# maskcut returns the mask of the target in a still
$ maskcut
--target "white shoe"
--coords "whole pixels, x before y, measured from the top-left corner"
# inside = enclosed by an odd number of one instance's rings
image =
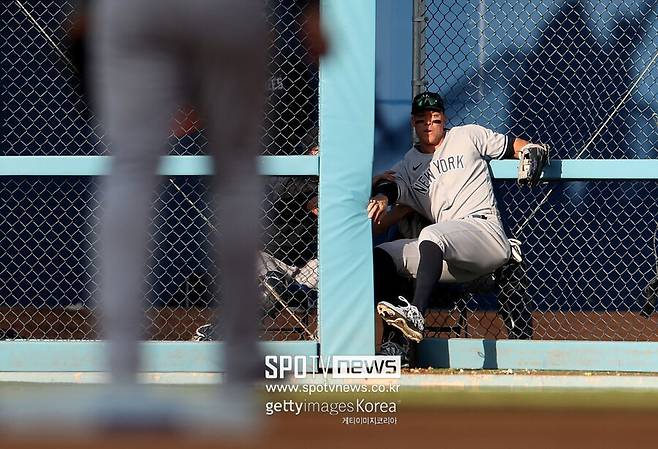
[[[424,324],[424,319],[417,307],[411,304],[403,297],[399,296],[398,298],[402,304],[401,306],[396,306],[386,301],[382,301],[377,304],[377,312],[385,322],[403,332],[406,337],[416,342],[420,342],[423,338]]]

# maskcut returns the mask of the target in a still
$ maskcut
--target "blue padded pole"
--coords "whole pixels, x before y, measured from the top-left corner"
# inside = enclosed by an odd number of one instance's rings
[[[320,184],[319,249],[320,283],[319,322],[320,352],[323,357],[334,355],[372,355],[374,351],[374,307],[373,303],[371,226],[365,211],[370,192],[374,139],[375,63],[375,35],[376,9],[374,0],[347,1],[343,0],[325,0],[321,3],[323,23],[331,41],[331,53],[322,60],[320,70]]]

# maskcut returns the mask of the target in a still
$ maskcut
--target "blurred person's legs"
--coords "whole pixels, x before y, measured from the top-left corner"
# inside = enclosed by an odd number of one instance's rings
[[[199,63],[206,65],[199,72],[204,76],[199,85],[203,88],[195,97],[208,133],[209,150],[213,156],[215,173],[213,190],[217,223],[221,238],[215,235],[215,255],[222,282],[222,291],[219,315],[221,325],[217,327],[225,343],[225,365],[226,381],[234,385],[252,383],[263,376],[262,361],[257,345],[259,325],[260,297],[257,281],[257,256],[260,245],[260,226],[263,189],[257,166],[257,157],[260,152],[259,140],[261,127],[264,79],[261,55],[263,51],[262,41],[255,39],[232,56],[230,66],[220,59],[208,62],[201,53]],[[221,49],[208,50],[207,54],[218,53]]]
[[[143,311],[143,289],[146,270],[148,229],[152,195],[157,184],[156,168],[160,157],[165,151],[169,125],[179,92],[175,60],[171,54],[155,51],[154,44],[147,39],[147,29],[134,21],[144,22],[146,18],[133,17],[129,22],[126,18],[139,3],[99,1],[93,13],[94,63],[91,79],[94,84],[96,109],[104,127],[113,158],[111,170],[102,190],[105,210],[101,219],[100,241],[101,275],[100,303],[104,336],[108,341],[108,365],[113,381],[120,383],[134,383],[139,366],[139,349],[136,343],[140,336]]]
[[[224,281],[223,297],[227,299],[225,330],[227,379],[240,380],[256,366],[257,304],[255,265],[259,218],[260,185],[256,170],[257,141],[260,131],[263,28],[260,1],[238,0],[134,0],[129,2],[97,1],[93,14],[92,33],[95,61],[92,79],[95,84],[97,110],[105,128],[114,159],[110,175],[105,181],[104,197],[105,209],[101,225],[100,246],[102,260],[100,297],[105,335],[108,340],[109,368],[114,382],[134,384],[139,366],[138,348],[143,312],[143,292],[151,199],[158,180],[156,173],[159,158],[164,152],[173,114],[184,93],[192,91],[194,100],[199,101],[209,136],[209,149],[215,157],[217,208],[221,220],[224,240],[217,243],[219,269]]]

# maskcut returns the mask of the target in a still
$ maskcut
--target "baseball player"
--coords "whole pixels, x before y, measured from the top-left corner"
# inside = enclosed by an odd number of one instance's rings
[[[477,125],[469,125],[447,128],[443,102],[438,93],[426,92],[416,96],[412,103],[412,123],[419,140],[392,169],[394,176],[393,180],[383,180],[375,186],[367,208],[368,216],[376,223],[380,221],[389,205],[398,204],[409,206],[433,223],[424,228],[417,239],[403,239],[381,244],[374,249],[375,296],[377,311],[387,324],[398,330],[391,333],[387,325],[384,336],[389,339],[382,346],[382,353],[406,355],[408,339],[418,342],[423,338],[424,315],[437,282],[466,282],[492,272],[508,261],[511,249],[497,207],[487,162],[492,159],[521,158],[519,182],[535,185],[548,158],[548,149],[513,136],[501,134]],[[398,276],[415,277],[415,287],[412,301],[394,295]]]
[[[98,0],[90,3],[91,82],[95,109],[101,119],[114,157],[110,174],[104,184],[103,197],[105,204],[100,233],[101,277],[100,299],[105,336],[108,340],[109,368],[112,381],[129,392],[136,383],[140,361],[138,344],[142,312],[141,289],[146,271],[149,212],[152,195],[158,183],[157,166],[166,145],[172,118],[177,106],[188,100],[197,108],[206,126],[209,152],[213,155],[216,211],[222,222],[222,239],[215,239],[216,261],[223,278],[223,296],[227,298],[223,313],[225,349],[226,385],[241,396],[251,383],[262,376],[262,363],[257,346],[258,324],[258,294],[255,263],[260,231],[261,184],[256,161],[263,112],[267,35],[263,0],[134,0],[130,1]],[[307,7],[306,35],[313,54],[321,54],[326,47],[319,25],[317,1],[299,1]]]

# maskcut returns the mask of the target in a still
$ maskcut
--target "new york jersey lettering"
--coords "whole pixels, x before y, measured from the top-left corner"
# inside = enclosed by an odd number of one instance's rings
[[[445,158],[441,158],[433,161],[423,174],[421,174],[413,184],[413,190],[422,194],[427,194],[432,181],[438,176],[450,171],[461,169],[464,169],[463,155],[453,156]]]

